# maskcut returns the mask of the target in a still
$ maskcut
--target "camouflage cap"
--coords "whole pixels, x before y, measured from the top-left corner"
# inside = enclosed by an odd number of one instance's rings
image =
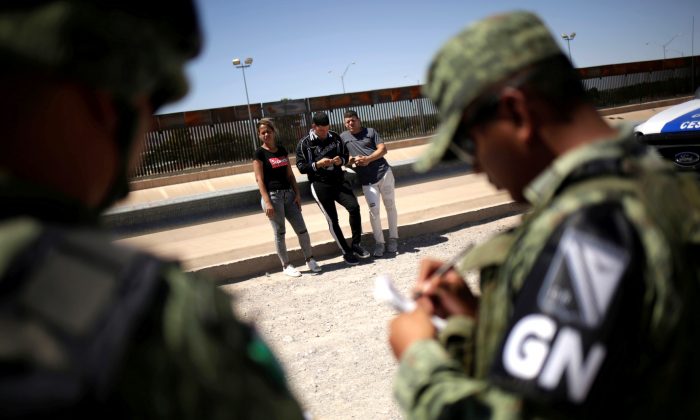
[[[201,45],[201,36],[192,0],[174,0],[165,5],[160,2],[144,2],[136,0],[102,0],[98,2],[82,0],[8,0],[0,6],[0,57],[5,71],[22,72],[28,70],[40,71],[83,82],[89,85],[105,89],[125,98],[138,93],[150,94],[156,105],[180,98],[186,93],[188,87],[184,73],[184,63],[199,52]]]
[[[504,80],[518,71],[538,61],[561,53],[561,49],[541,20],[532,13],[521,11],[492,16],[473,24],[451,39],[441,48],[431,63],[426,84],[423,87],[423,92],[438,107],[441,123],[427,152],[414,166],[417,171],[424,172],[440,161],[453,138],[462,118],[463,111],[476,99],[490,87],[500,81]]]

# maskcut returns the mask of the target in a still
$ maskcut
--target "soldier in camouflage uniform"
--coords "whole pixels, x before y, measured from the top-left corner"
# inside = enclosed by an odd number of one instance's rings
[[[99,213],[126,193],[127,171],[143,145],[144,131],[155,108],[183,96],[187,88],[182,67],[200,50],[200,34],[192,2],[183,0],[162,2],[63,0],[6,0],[0,6],[0,125],[3,131],[0,148],[0,418],[165,418],[170,419],[303,418],[300,408],[288,390],[282,371],[271,352],[252,328],[238,321],[232,313],[230,300],[211,283],[182,272],[176,265],[140,252],[118,247],[97,226]]]
[[[418,278],[416,311],[398,316],[390,325],[390,342],[400,365],[394,393],[408,418],[699,418],[700,364],[694,354],[700,323],[697,250],[700,244],[700,193],[693,179],[677,173],[655,153],[634,142],[630,127],[610,128],[589,103],[575,71],[541,21],[531,13],[517,12],[491,17],[473,24],[442,46],[431,66],[425,92],[440,109],[442,123],[426,156],[416,165],[425,171],[448,153],[470,162],[476,172],[484,172],[495,186],[506,189],[516,201],[532,205],[521,225],[476,247],[444,275],[433,275],[441,262],[423,261]],[[472,291],[463,280],[472,269],[480,272],[480,290]],[[447,326],[438,333],[430,322],[430,315],[447,317]]]

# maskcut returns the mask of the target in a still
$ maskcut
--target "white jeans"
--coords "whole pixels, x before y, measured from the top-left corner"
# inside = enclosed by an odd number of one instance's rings
[[[369,208],[370,220],[374,238],[376,243],[385,243],[381,224],[380,211],[380,195],[385,207],[389,228],[389,238],[398,238],[397,213],[395,202],[395,181],[391,168],[385,173],[384,177],[374,184],[362,186],[364,195]]]

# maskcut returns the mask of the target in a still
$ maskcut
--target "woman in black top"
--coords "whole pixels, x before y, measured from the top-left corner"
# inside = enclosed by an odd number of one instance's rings
[[[285,239],[286,230],[285,219],[289,221],[298,237],[307,265],[312,272],[320,272],[321,268],[313,257],[310,239],[301,211],[300,193],[289,162],[288,153],[285,148],[276,144],[275,138],[276,128],[270,119],[261,119],[257,125],[259,137],[263,144],[255,151],[253,166],[257,184],[261,194],[261,205],[273,228],[277,253],[281,261],[284,274],[294,277],[298,277],[302,274],[289,262]]]

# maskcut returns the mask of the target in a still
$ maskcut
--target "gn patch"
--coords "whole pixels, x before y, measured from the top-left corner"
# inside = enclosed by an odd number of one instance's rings
[[[514,316],[491,371],[492,380],[502,386],[528,396],[565,401],[578,404],[585,401],[607,354],[606,345],[607,317],[630,260],[629,251],[618,243],[575,227],[567,227],[557,241],[550,242],[550,250],[545,249],[526,280],[515,305]]]
[[[609,307],[613,294],[617,289],[622,275],[628,263],[628,254],[625,249],[571,227],[565,231],[538,295],[538,305],[542,312],[547,313],[564,322],[568,322],[582,327],[595,328],[599,326]]]

